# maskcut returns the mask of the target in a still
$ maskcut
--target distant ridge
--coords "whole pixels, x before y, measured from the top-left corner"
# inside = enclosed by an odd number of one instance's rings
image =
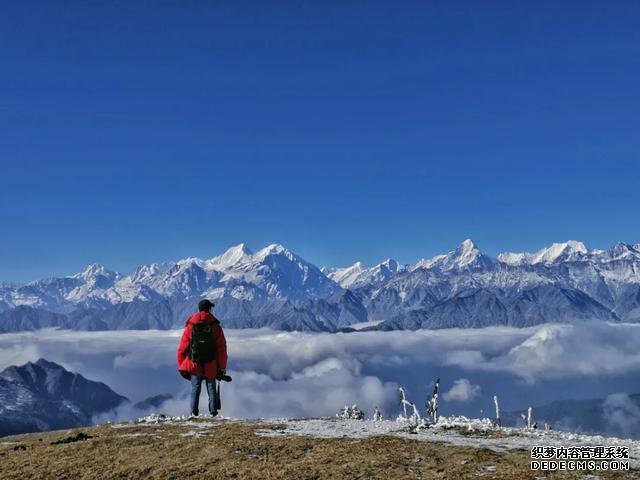
[[[89,425],[93,415],[111,410],[128,399],[116,393],[103,383],[88,380],[79,374],[70,372],[60,365],[40,358],[37,362],[30,362],[21,366],[11,366],[0,372],[0,436],[21,433],[75,427]]]
[[[181,326],[198,298],[207,297],[217,302],[216,311],[230,328],[267,327],[286,330],[339,331],[354,323],[379,322],[371,328],[384,330],[459,327],[480,327],[490,325],[528,326],[542,323],[592,320],[640,322],[640,244],[619,243],[606,250],[590,250],[584,243],[572,240],[555,244],[533,253],[502,253],[494,258],[482,252],[473,240],[467,239],[452,251],[408,265],[389,259],[370,268],[359,262],[344,268],[319,268],[279,244],[271,244],[255,252],[242,243],[210,259],[188,258],[176,262],[154,263],[140,266],[130,275],[124,275],[95,264],[72,276],[40,280],[24,285],[0,283],[0,332],[56,327],[86,330],[173,328]]]

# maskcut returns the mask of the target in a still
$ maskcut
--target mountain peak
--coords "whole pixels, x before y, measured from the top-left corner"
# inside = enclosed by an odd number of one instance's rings
[[[470,239],[465,239],[455,251],[447,255],[450,264],[448,268],[456,268],[460,269],[477,265],[484,266],[491,262],[487,256],[481,252],[475,243]]]
[[[438,255],[429,259],[423,259],[416,263],[412,268],[414,270],[421,268],[428,269],[435,268],[442,271],[457,270],[462,270],[468,268],[490,266],[494,261],[485,254],[481,252],[473,240],[469,239],[465,239],[455,250],[442,255]]]
[[[580,241],[570,240],[566,242],[566,244],[577,250],[578,250],[582,251],[587,253],[588,249],[584,243]]]
[[[325,269],[324,273],[332,280],[344,288],[351,288],[361,286],[368,284],[372,285],[381,283],[390,278],[402,270],[402,267],[394,259],[388,259],[368,269],[360,260],[349,267],[339,268]]]
[[[566,260],[575,258],[583,254],[587,254],[589,250],[583,242],[572,240],[561,243],[554,243],[549,247],[541,250],[534,254],[531,263],[535,264],[538,263],[553,263],[559,260]]]
[[[225,253],[225,254],[246,255],[252,255],[253,253],[250,249],[246,244],[247,243],[242,242],[229,248]]]
[[[276,243],[267,246],[260,250],[260,252],[269,253],[281,253],[287,251],[288,251],[283,245]]]
[[[60,371],[70,373],[62,366],[54,362],[52,362],[43,358],[41,358],[34,362],[30,361],[21,365],[13,365],[0,372],[0,376],[15,378],[35,378],[42,374],[42,369],[48,375],[53,372]]]
[[[66,369],[62,366],[54,362],[47,360],[43,358],[39,358],[36,362],[28,362],[31,364],[36,365],[42,368],[49,370],[64,370]]]
[[[138,266],[131,275],[132,282],[143,282],[148,280],[152,280],[156,276],[161,275],[171,268],[175,264],[171,262],[158,262],[150,264]]]
[[[112,410],[128,400],[116,393],[103,383],[88,380],[79,373],[71,372],[56,363],[41,358],[34,362],[29,362],[23,365],[6,367],[0,374],[0,379],[4,381],[2,389],[2,399],[5,410],[9,407],[11,419],[16,421],[19,429],[16,433],[76,427],[90,424],[93,415]]]
[[[360,277],[366,269],[361,261],[359,261],[348,267],[344,267],[329,269],[325,273],[330,279],[339,284],[344,288],[347,288],[353,285]]]
[[[100,276],[112,277],[116,276],[116,272],[111,271],[102,265],[95,263],[87,265],[83,271],[72,276],[75,278],[80,278],[85,279],[94,278]]]
[[[478,249],[475,243],[472,239],[467,238],[462,242],[458,248],[463,250],[465,251],[476,250]]]
[[[377,266],[380,267],[385,267],[391,271],[393,272],[397,272],[400,268],[400,264],[395,260],[391,258],[389,258],[384,261]]]
[[[291,260],[298,258],[294,253],[280,244],[275,243],[267,246],[258,251],[253,257],[259,261],[263,261],[267,257],[273,255],[283,255],[287,257]]]
[[[399,264],[396,260],[390,258],[375,266],[370,269],[374,276],[380,277],[382,279],[386,279],[405,270],[405,266]]]
[[[207,264],[215,269],[223,270],[243,262],[250,258],[253,254],[244,242],[228,248],[224,253],[209,260]]]
[[[635,246],[622,242],[618,242],[617,244],[610,248],[609,252],[612,257],[617,258],[621,257],[634,256],[640,254],[640,252]]]
[[[561,246],[564,251],[578,252],[583,254],[589,251],[587,247],[583,242],[574,240],[568,240],[567,242],[558,244],[554,244],[554,246]]]
[[[182,259],[177,262],[177,265],[184,267],[201,266],[202,262],[201,258],[195,257],[188,257],[183,259]]]
[[[563,261],[577,259],[584,255],[588,254],[589,250],[583,242],[572,240],[559,243],[554,243],[549,247],[544,248],[534,253],[513,253],[509,252],[501,253],[498,257],[501,262],[507,264],[515,266],[526,264],[552,264]]]

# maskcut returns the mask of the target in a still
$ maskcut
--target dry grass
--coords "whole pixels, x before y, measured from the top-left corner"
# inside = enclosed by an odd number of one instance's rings
[[[267,437],[255,435],[254,430],[280,427],[221,421],[216,427],[202,430],[202,436],[184,436],[193,429],[186,426],[166,425],[113,427],[108,425],[71,431],[63,431],[3,438],[0,443],[0,478],[4,480],[45,479],[291,479],[456,479],[467,478],[528,479],[536,477],[580,479],[581,473],[566,473],[530,472],[529,452],[497,453],[483,448],[477,449],[384,436],[362,439],[324,439],[304,437]],[[70,443],[50,444],[67,437],[77,435],[80,430],[93,438]],[[597,473],[604,478],[630,478],[628,473]]]

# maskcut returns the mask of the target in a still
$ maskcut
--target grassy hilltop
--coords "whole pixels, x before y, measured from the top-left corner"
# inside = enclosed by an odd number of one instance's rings
[[[582,479],[587,472],[560,473],[530,472],[529,452],[525,449],[497,452],[482,446],[487,434],[477,434],[477,448],[389,435],[376,435],[365,438],[322,438],[285,434],[285,425],[277,423],[201,419],[197,421],[111,424],[79,429],[21,435],[0,439],[0,478],[7,480],[42,479],[201,479],[205,478],[228,479],[365,479],[436,478],[449,479],[472,478],[527,479],[537,477]],[[601,478],[636,478],[637,472],[597,472]],[[332,428],[331,421],[327,420],[328,428]]]

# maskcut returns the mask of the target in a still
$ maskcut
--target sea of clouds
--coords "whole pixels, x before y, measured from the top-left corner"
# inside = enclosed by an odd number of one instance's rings
[[[563,398],[602,398],[618,393],[607,404],[607,416],[613,424],[627,425],[640,420],[640,413],[627,402],[622,392],[633,393],[640,370],[640,325],[595,323],[551,324],[527,328],[492,327],[481,329],[458,329],[331,334],[275,331],[267,329],[226,331],[229,354],[229,371],[234,378],[232,383],[222,385],[223,415],[236,418],[322,416],[335,414],[343,405],[356,403],[369,413],[377,406],[388,416],[398,412],[398,385],[405,386],[411,400],[422,406],[435,378],[441,377],[441,412],[479,416],[492,414],[492,395],[497,394],[505,410],[546,403]],[[134,402],[156,394],[170,394],[174,397],[155,409],[174,415],[188,413],[188,384],[176,372],[176,349],[182,331],[129,331],[83,332],[44,330],[0,335],[0,369],[44,358],[56,362],[93,380],[102,381]],[[145,413],[128,404],[109,416],[119,419],[132,418]],[[207,404],[203,393],[201,410]]]

